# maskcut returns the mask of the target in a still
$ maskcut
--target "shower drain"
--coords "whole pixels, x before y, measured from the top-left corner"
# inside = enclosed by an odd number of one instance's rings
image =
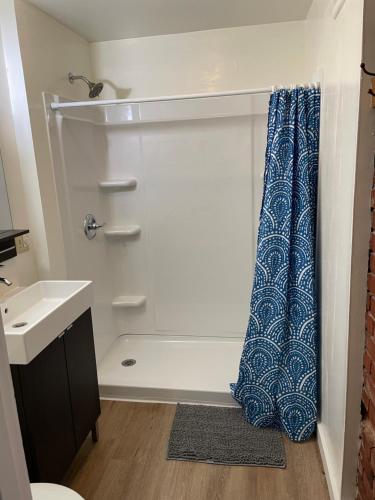
[[[136,364],[136,360],[134,359],[126,359],[121,362],[122,367],[123,366],[126,367],[130,367],[135,365]]]

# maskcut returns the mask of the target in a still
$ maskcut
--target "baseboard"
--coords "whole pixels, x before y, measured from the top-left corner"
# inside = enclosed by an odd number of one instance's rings
[[[340,493],[340,489],[338,484],[334,477],[332,463],[325,436],[324,430],[320,424],[318,424],[317,429],[317,437],[318,445],[326,478],[328,488],[330,497],[331,500],[340,500],[341,496]]]
[[[136,387],[102,384],[99,377],[99,383],[100,397],[103,399],[128,401],[137,402],[147,402],[170,403],[174,404],[178,403],[211,405],[214,406],[237,407],[241,406],[233,399],[230,392],[214,392],[174,389],[170,389],[143,387]]]

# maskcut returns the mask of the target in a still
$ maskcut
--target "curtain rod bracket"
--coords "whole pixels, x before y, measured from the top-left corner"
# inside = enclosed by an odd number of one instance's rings
[[[375,78],[372,78],[372,88],[368,90],[368,94],[372,96],[372,107],[375,108]],[[365,74],[370,76],[375,77],[375,73],[371,72],[370,71],[366,69],[366,65],[363,61],[360,66],[362,70]]]
[[[366,74],[370,76],[375,76],[375,73],[374,72],[370,72],[370,71],[366,69],[366,65],[363,61],[360,66],[363,72]]]

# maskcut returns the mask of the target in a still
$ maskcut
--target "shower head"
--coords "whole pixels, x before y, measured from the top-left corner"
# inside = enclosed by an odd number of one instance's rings
[[[78,79],[82,80],[88,85],[89,89],[89,97],[92,98],[98,97],[103,88],[103,83],[101,82],[96,83],[92,82],[82,75],[76,76],[71,73],[68,74],[69,82],[72,83]]]
[[[90,98],[94,98],[98,96],[101,92],[103,88],[103,84],[102,82],[94,83],[90,82],[90,89],[89,96]]]

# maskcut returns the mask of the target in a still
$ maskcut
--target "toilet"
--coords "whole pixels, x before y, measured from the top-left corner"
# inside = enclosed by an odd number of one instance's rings
[[[60,485],[49,483],[31,483],[32,500],[84,500],[83,497],[74,491],[66,487]]]

